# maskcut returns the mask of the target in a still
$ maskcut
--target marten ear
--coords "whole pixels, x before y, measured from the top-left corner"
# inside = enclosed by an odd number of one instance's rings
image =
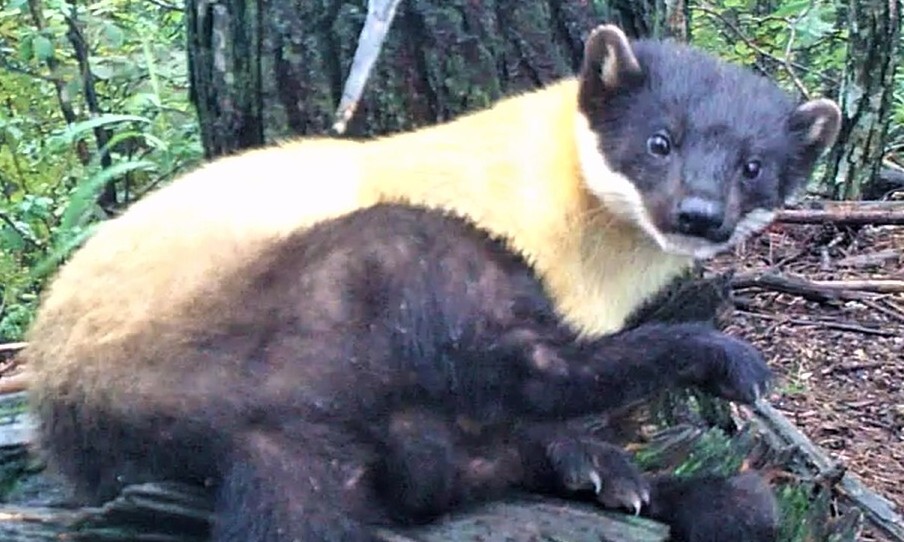
[[[581,72],[582,83],[603,92],[614,90],[627,84],[633,84],[639,81],[643,75],[640,65],[626,36],[621,29],[613,25],[601,25],[594,29],[585,42],[584,55]]]
[[[841,126],[841,110],[834,101],[824,98],[820,98],[805,102],[797,107],[792,113],[788,121],[788,129],[798,137],[800,142],[808,154],[818,155],[835,143]]]
[[[821,98],[808,101],[799,105],[791,112],[786,126],[795,150],[787,172],[786,179],[781,188],[781,196],[786,202],[794,197],[800,187],[811,174],[818,159],[827,149],[834,145],[841,127],[841,111],[836,103],[829,99]]]

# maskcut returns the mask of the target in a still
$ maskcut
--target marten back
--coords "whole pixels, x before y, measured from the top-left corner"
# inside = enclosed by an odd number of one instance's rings
[[[400,372],[413,371],[421,385],[418,400],[444,403],[482,419],[493,417],[479,403],[493,398],[457,395],[455,367],[466,364],[470,381],[491,382],[506,378],[508,368],[492,357],[494,335],[523,321],[555,322],[551,306],[540,285],[522,259],[483,232],[465,225],[459,218],[415,208],[383,205],[326,222],[266,247],[259,257],[210,285],[205,295],[182,315],[135,335],[109,337],[103,347],[131,355],[128,365],[112,365],[99,372],[90,364],[66,364],[66,378],[37,376],[33,393],[44,428],[44,441],[56,461],[93,501],[110,497],[110,483],[117,479],[148,479],[175,474],[161,465],[185,463],[196,480],[211,476],[217,459],[198,449],[183,457],[170,457],[186,443],[226,439],[252,422],[280,424],[285,419],[326,417],[337,422],[367,424],[366,412],[382,416],[401,392],[413,399],[409,380],[400,380]],[[459,352],[454,365],[449,358],[455,342],[475,345],[474,351]],[[165,453],[159,460],[133,461],[130,455]],[[109,432],[119,434],[116,443],[110,442]]]

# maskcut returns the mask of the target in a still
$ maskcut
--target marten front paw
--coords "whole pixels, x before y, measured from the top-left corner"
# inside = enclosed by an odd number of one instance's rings
[[[596,494],[596,500],[608,508],[626,508],[638,515],[643,505],[649,502],[649,485],[627,453],[617,446],[591,438],[560,437],[554,440],[547,446],[547,455],[562,485],[569,491],[581,492],[590,491]]]
[[[766,393],[772,377],[772,373],[759,350],[750,343],[716,331],[709,331],[704,333],[694,334],[690,339],[691,343],[687,349],[690,358],[685,360],[687,364],[680,371],[680,375],[687,384],[696,385],[705,391],[729,400],[750,404],[755,402]]]

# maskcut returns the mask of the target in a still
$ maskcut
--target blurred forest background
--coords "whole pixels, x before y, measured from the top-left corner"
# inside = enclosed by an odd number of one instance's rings
[[[0,342],[20,340],[30,320],[43,284],[65,256],[91,233],[91,226],[119,212],[142,195],[205,159],[295,134],[325,133],[329,129],[367,12],[367,1],[309,0],[188,0],[184,5],[173,0],[1,0],[0,9]],[[897,2],[842,2],[807,0],[750,0],[667,2],[410,0],[403,1],[347,136],[367,136],[434,122],[486,105],[504,95],[541,85],[571,72],[579,61],[580,41],[601,19],[621,24],[630,35],[675,36],[765,74],[804,96],[825,95],[839,100],[847,112],[844,139],[811,186],[810,192],[838,200],[880,196],[883,185],[870,182],[896,176],[899,150],[904,147],[904,79],[894,71],[900,38]]]

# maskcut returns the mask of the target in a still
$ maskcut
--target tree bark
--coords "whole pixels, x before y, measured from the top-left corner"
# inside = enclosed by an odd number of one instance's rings
[[[899,48],[901,17],[901,2],[897,0],[872,1],[858,0],[849,4],[847,10],[849,37],[845,67],[839,95],[844,117],[839,142],[829,155],[826,182],[836,199],[860,199],[864,187],[879,177],[889,124],[891,117],[888,113],[892,103],[897,52]]]
[[[470,111],[485,107],[504,96],[532,89],[573,73],[581,62],[583,38],[601,20],[621,24],[629,35],[669,34],[665,28],[687,26],[685,0],[588,2],[583,0],[403,0],[345,136],[366,137],[391,133],[448,120]],[[367,11],[366,0],[187,0],[187,18],[191,99],[197,108],[206,156],[210,158],[296,135],[321,135],[329,133]]]

